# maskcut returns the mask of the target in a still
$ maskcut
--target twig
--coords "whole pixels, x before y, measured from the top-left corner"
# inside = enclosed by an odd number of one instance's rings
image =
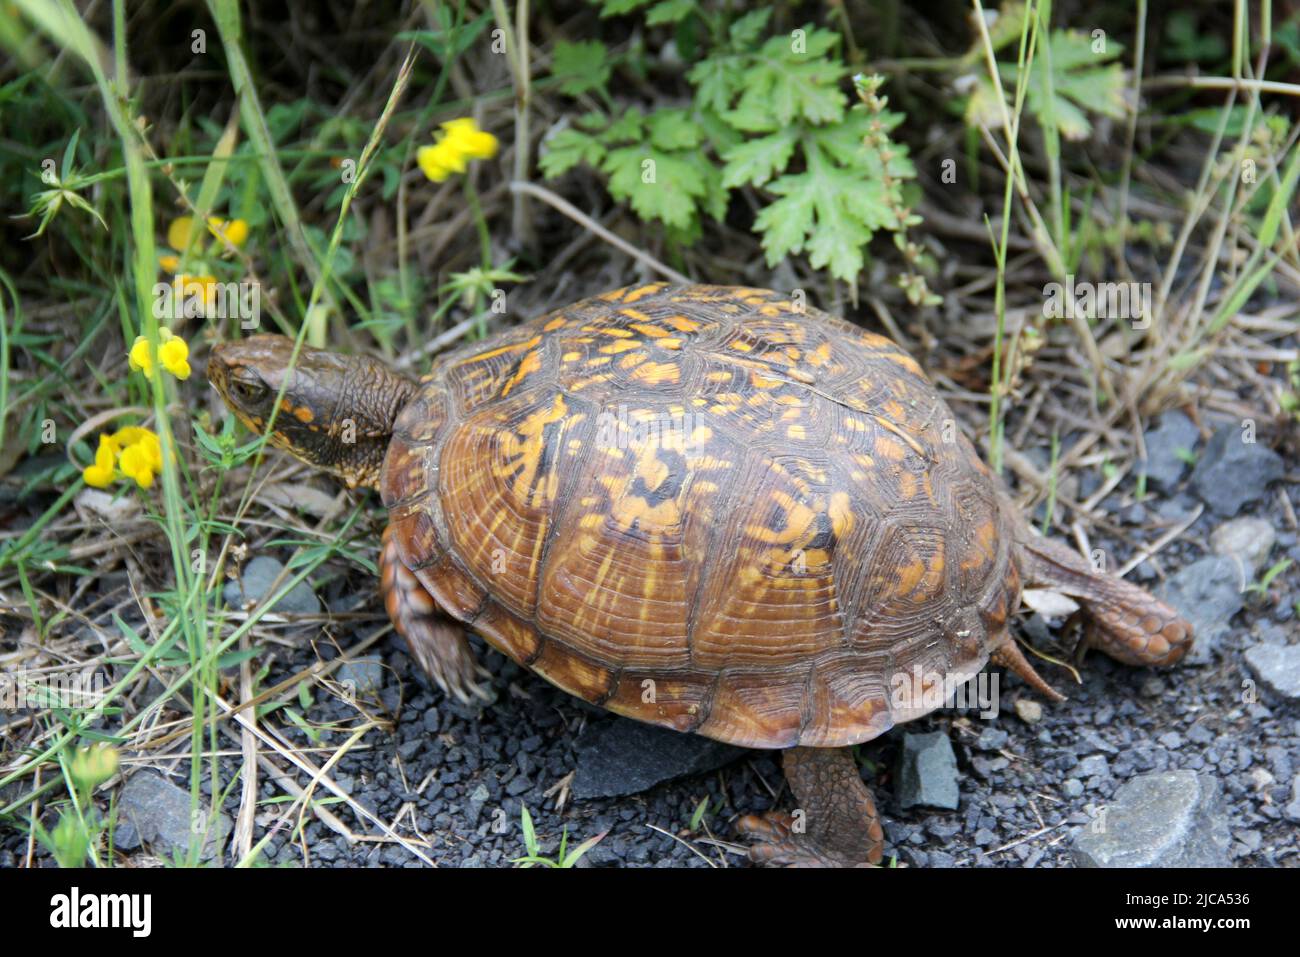
[[[510,190],[515,193],[523,192],[542,200],[572,220],[590,231],[606,242],[615,247],[677,283],[690,284],[693,280],[662,263],[650,254],[638,249],[606,229],[590,217],[583,213],[566,200],[546,188],[528,182],[514,181],[509,184]]]

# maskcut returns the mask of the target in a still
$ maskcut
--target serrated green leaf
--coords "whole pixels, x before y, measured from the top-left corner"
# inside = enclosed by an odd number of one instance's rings
[[[1062,137],[1075,141],[1085,139],[1093,129],[1085,113],[1094,112],[1117,119],[1125,116],[1126,104],[1124,98],[1125,83],[1123,70],[1118,63],[1111,62],[1123,52],[1123,46],[1105,37],[1103,52],[1093,52],[1094,39],[1077,31],[1058,30],[1051,33],[1048,50],[1036,56],[1026,83],[1026,108],[1042,122],[1045,118],[1058,128]],[[1014,64],[1000,64],[1003,82],[1008,94],[1014,87],[1016,68]],[[1044,80],[1049,58],[1051,66],[1051,96]]]
[[[629,146],[610,151],[602,165],[609,176],[609,192],[617,199],[627,201],[643,221],[657,219],[668,225],[686,229],[695,219],[696,202],[706,196],[707,186],[699,164],[691,161],[690,157],[657,150],[649,146]]]
[[[730,106],[741,87],[744,74],[744,59],[739,56],[714,56],[705,59],[688,71],[687,78],[696,90],[695,101],[698,106],[718,114],[725,112]]]
[[[797,131],[791,127],[772,134],[744,142],[723,153],[722,157],[726,164],[722,174],[722,186],[733,188],[746,184],[762,186],[788,166],[796,144]]]
[[[672,23],[677,23],[683,20],[695,10],[696,6],[695,0],[662,0],[646,13],[646,25],[654,26]]]
[[[837,122],[843,117],[847,101],[839,83],[848,71],[842,64],[826,57],[826,53],[838,42],[838,34],[809,27],[803,28],[804,51],[796,53],[793,38],[784,35],[771,38],[763,46],[751,65],[744,73],[740,98],[734,109],[724,114],[729,123],[738,129],[751,132],[778,131],[798,119],[817,125]]]
[[[701,142],[701,129],[685,109],[661,109],[649,115],[646,124],[652,145],[661,150],[693,149]]]
[[[772,13],[772,7],[766,7],[749,12],[735,21],[730,26],[729,35],[733,48],[744,49],[753,45],[766,27]]]
[[[594,5],[600,7],[600,18],[606,18],[626,14],[634,11],[652,1],[650,0],[588,0]]]
[[[759,213],[754,227],[763,234],[762,243],[771,266],[787,255],[806,251],[813,268],[828,268],[832,275],[846,282],[854,280],[864,265],[864,249],[876,230],[898,227],[881,178],[863,174],[868,162],[843,167],[825,147],[826,142],[839,145],[844,133],[833,130],[820,130],[803,145],[808,170],[802,173],[783,176],[768,187],[779,198]],[[903,161],[902,147],[894,146]],[[874,154],[861,147],[863,153],[874,158]]]
[[[555,178],[582,162],[591,166],[599,166],[605,155],[605,148],[597,138],[574,129],[567,129],[559,132],[545,140],[538,160],[539,166],[546,178]]]
[[[644,128],[644,115],[638,107],[632,106],[624,114],[608,126],[601,138],[606,145],[613,145],[621,142],[638,141],[643,138]]]
[[[611,66],[608,60],[608,52],[604,44],[595,40],[574,42],[560,41],[556,43],[552,64],[552,75],[561,81],[558,85],[561,92],[573,97],[580,96],[588,91],[605,89],[610,78]]]

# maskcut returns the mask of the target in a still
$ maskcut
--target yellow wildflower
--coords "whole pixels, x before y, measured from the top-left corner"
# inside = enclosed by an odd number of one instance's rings
[[[116,449],[109,436],[101,434],[98,448],[96,452],[94,464],[83,469],[82,475],[85,482],[90,486],[103,489],[107,487],[113,482]]]
[[[249,229],[247,222],[241,219],[232,220],[228,222],[218,217],[209,217],[207,223],[209,231],[218,238],[223,237],[235,246],[240,246],[247,240]],[[185,215],[173,221],[169,226],[167,234],[168,245],[179,251],[186,251],[193,238],[193,218]]]
[[[162,471],[161,446],[157,434],[146,428],[135,426],[126,426],[112,434],[101,434],[94,464],[83,470],[83,479],[90,485],[103,489],[110,485],[118,472],[137,483],[142,488],[151,488],[155,475]]]
[[[188,347],[186,342],[181,338],[173,336],[161,344],[159,351],[159,357],[162,365],[176,377],[182,380],[187,379],[191,372],[191,368],[187,360],[188,356]]]
[[[218,291],[218,282],[215,276],[207,275],[199,275],[177,274],[172,282],[176,289],[176,296],[185,306],[187,310],[182,314],[189,316],[194,314],[209,315],[215,311]],[[196,311],[189,305],[194,300],[198,301],[200,308]]]
[[[167,234],[167,244],[174,249],[183,251],[189,246],[193,221],[192,217],[184,216],[173,221],[169,226]]]
[[[231,244],[237,247],[242,245],[248,239],[249,229],[247,222],[241,219],[237,219],[227,222],[214,217],[209,219],[209,225],[212,230],[219,238],[223,238]]]
[[[163,367],[179,379],[187,379],[192,371],[188,361],[188,347],[184,340],[176,336],[166,327],[159,329],[160,346],[159,357]],[[143,336],[137,336],[128,354],[130,368],[134,371],[142,371],[146,376],[151,375],[153,359],[147,338]],[[204,293],[205,302],[210,301],[212,292],[211,287],[205,284],[198,284],[201,279],[215,284],[213,277],[177,277],[178,282],[185,279],[184,287],[188,289],[193,287]]]
[[[454,144],[459,151],[470,159],[489,159],[496,155],[499,140],[493,135],[479,129],[473,118],[461,118],[445,122],[441,125],[446,137],[445,141]]]
[[[124,449],[131,446],[139,447],[144,455],[146,463],[153,472],[160,472],[162,468],[162,461],[160,441],[156,433],[146,428],[134,426],[127,426],[117,431],[110,439],[117,449]]]
[[[442,182],[451,175],[464,172],[469,159],[489,159],[497,153],[498,141],[495,136],[478,128],[474,120],[468,117],[444,122],[441,126],[442,131],[434,145],[422,147],[417,151],[417,162],[426,177],[435,182]]]
[[[140,444],[134,444],[123,449],[118,460],[119,467],[126,477],[134,480],[142,488],[148,488],[152,486],[154,476],[148,460],[148,454]]]
[[[78,748],[69,763],[69,774],[83,797],[116,774],[120,765],[120,756],[118,750],[105,742]]]

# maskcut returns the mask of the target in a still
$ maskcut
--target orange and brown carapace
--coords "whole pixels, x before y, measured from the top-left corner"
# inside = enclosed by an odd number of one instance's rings
[[[780,814],[742,820],[757,860],[805,865],[879,862],[883,840],[875,807],[848,749],[937,706],[930,695],[898,691],[897,675],[937,675],[947,682],[965,680],[993,660],[1055,697],[1017,648],[1008,628],[1025,582],[1072,594],[1091,621],[1088,642],[1125,663],[1165,666],[1180,659],[1192,640],[1189,625],[1156,598],[1030,531],[915,361],[891,341],[762,289],[652,284],[593,297],[447,354],[417,384],[371,360],[302,349],[291,369],[291,341],[263,335],[215,348],[208,376],[243,423],[262,432],[271,420],[275,444],[349,482],[378,489],[390,514],[382,545],[382,589],[388,613],[423,667],[447,693],[465,698],[477,691],[480,671],[461,629],[474,629],[496,648],[570,693],[627,717],[750,747],[785,749],[785,771],[808,825],[801,832]]]

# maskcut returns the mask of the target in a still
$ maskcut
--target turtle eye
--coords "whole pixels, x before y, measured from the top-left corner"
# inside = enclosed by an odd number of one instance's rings
[[[262,383],[239,379],[234,379],[231,384],[231,388],[234,394],[242,403],[251,404],[259,402],[267,394],[267,389]]]

